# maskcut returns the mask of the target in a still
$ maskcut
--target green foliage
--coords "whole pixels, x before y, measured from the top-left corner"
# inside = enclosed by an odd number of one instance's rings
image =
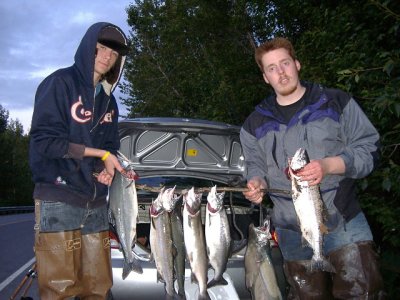
[[[9,115],[9,112],[4,108],[0,105],[0,133],[6,132],[5,131],[7,127]]]
[[[28,162],[28,153],[29,137],[23,134],[23,128],[20,121],[8,120],[8,111],[6,110],[0,105],[0,110],[1,114],[0,119],[0,123],[5,125],[4,127],[4,131],[0,132],[0,157],[3,157],[0,161],[0,200],[1,206],[32,205],[32,199],[33,185],[31,181],[31,174]]]
[[[130,5],[128,9],[129,23],[132,27],[132,55],[128,58],[125,73],[128,82],[123,87],[123,91],[130,96],[124,101],[130,111],[130,116],[160,116],[193,117],[240,124],[266,92],[253,58],[254,44],[251,19],[244,13],[248,8],[246,1],[229,2],[222,0],[213,2],[207,1],[155,1],[145,0]],[[257,7],[251,7],[252,12],[257,13]]]

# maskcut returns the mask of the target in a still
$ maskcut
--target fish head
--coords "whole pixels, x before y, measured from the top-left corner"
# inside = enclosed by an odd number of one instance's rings
[[[165,187],[162,187],[160,190],[159,194],[157,195],[156,199],[153,200],[150,209],[150,214],[153,216],[160,214],[164,209],[163,206],[162,198],[164,193]]]
[[[134,166],[133,162],[120,152],[118,150],[117,154],[117,158],[119,162],[123,169],[123,170],[121,173],[124,177],[132,181],[135,181],[139,179],[139,178],[138,174],[134,171]]]
[[[256,235],[257,246],[262,247],[268,244],[269,243],[269,239],[272,237],[269,229],[269,225],[268,227],[261,226],[259,227],[254,227],[254,231]]]
[[[291,158],[290,163],[290,167],[293,171],[297,171],[303,168],[304,166],[310,162],[307,151],[303,148],[299,148],[295,153],[293,157]]]
[[[195,200],[195,196],[194,187],[193,187],[187,191],[183,196],[183,200],[186,206],[187,205],[188,207],[192,207]]]
[[[188,210],[193,214],[197,213],[200,209],[201,201],[202,197],[202,193],[195,193],[194,188],[193,186],[184,196],[184,202],[186,207],[188,207]]]
[[[212,187],[207,197],[208,206],[210,210],[216,212],[222,209],[223,205],[223,201],[225,193],[224,192],[220,193],[217,193],[216,185]]]
[[[173,209],[174,211],[175,206],[178,201],[180,197],[180,196],[174,193],[175,191],[176,186],[172,187],[174,188],[169,188],[165,190],[162,196],[162,201],[163,207],[166,211],[171,212]]]
[[[133,165],[133,162],[131,161],[124,155],[119,151],[117,153],[117,158],[121,166],[125,169],[131,169]]]
[[[269,232],[270,232],[271,224],[270,218],[268,216],[264,221],[262,227],[264,231]]]

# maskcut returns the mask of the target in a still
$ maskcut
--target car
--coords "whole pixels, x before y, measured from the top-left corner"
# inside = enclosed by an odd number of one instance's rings
[[[239,136],[240,127],[214,121],[184,118],[136,118],[119,121],[119,130],[121,145],[119,151],[132,162],[140,178],[136,181],[138,200],[137,241],[133,250],[143,269],[143,275],[132,271],[125,280],[121,279],[124,257],[120,247],[117,234],[111,229],[111,253],[113,276],[112,299],[156,299],[163,298],[165,294],[164,284],[157,281],[157,270],[151,254],[150,236],[150,220],[149,209],[152,202],[157,196],[155,192],[137,187],[177,187],[177,189],[208,187],[214,186],[221,187],[243,186],[243,176],[246,170]],[[268,216],[268,209],[252,204],[245,199],[241,191],[231,191],[225,193],[224,203],[228,216],[234,249],[229,259],[224,277],[228,282],[228,286],[220,286],[209,289],[210,297],[216,299],[251,299],[251,295],[245,285],[244,257],[247,243],[248,228],[251,222],[258,226],[261,220]],[[286,285],[282,265],[282,257],[277,243],[271,240],[271,257],[282,293],[285,293]],[[186,260],[185,281],[186,299],[196,299],[197,285],[190,280],[191,269],[189,264]],[[204,223],[206,196],[204,192],[202,202],[202,218]],[[212,268],[207,277],[212,278]]]

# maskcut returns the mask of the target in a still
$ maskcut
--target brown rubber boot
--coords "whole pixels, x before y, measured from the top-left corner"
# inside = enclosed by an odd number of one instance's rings
[[[110,252],[110,247],[109,230],[97,233],[82,235],[82,256],[83,268],[82,285],[84,289],[80,295],[80,300],[88,300],[107,299],[107,295],[112,286],[113,281],[112,274]]]
[[[329,258],[332,264],[334,265],[336,272],[332,274],[333,286],[332,290],[333,294],[336,299],[385,299],[385,294],[383,288],[383,281],[379,269],[378,260],[378,256],[374,248],[373,242],[368,241],[366,242],[361,242],[348,245],[329,254]]]
[[[81,239],[79,230],[50,233],[36,233],[35,240],[35,252],[38,274],[38,281],[40,297],[41,300],[57,300],[75,296],[80,294],[80,287],[79,283],[81,258]]]
[[[330,293],[330,278],[329,273],[318,270],[312,271],[307,271],[306,265],[310,261],[286,261],[284,264],[284,269],[287,280],[290,286],[290,291],[289,291],[287,299],[306,300],[314,300],[318,299],[325,300],[334,299]]]

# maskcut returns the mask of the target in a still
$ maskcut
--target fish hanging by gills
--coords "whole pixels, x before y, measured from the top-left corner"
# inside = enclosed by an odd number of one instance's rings
[[[323,221],[324,205],[320,192],[319,185],[315,185],[311,186],[307,181],[301,181],[299,176],[295,174],[310,162],[306,149],[299,148],[293,157],[289,162],[289,173],[291,178],[292,188],[292,196],[293,202],[298,219],[302,236],[314,252],[308,269],[319,269],[330,272],[334,271],[333,267],[329,261],[324,257],[322,247],[323,237],[328,231]]]
[[[263,226],[255,227],[252,222],[249,226],[248,243],[245,254],[245,273],[246,287],[251,293],[252,299],[259,300],[279,300],[283,299],[281,292],[279,288],[271,257],[270,240],[271,236],[270,231],[270,224],[268,219],[266,219]]]
[[[176,250],[176,254],[174,257],[174,263],[175,277],[177,281],[178,287],[178,294],[181,299],[186,299],[184,286],[185,278],[185,265],[186,251],[184,241],[183,222],[182,209],[182,205],[181,196],[174,193],[176,187],[165,189],[162,197],[163,207],[166,212],[170,215],[169,219],[170,219],[172,239],[173,245]]]
[[[184,238],[186,250],[192,273],[192,280],[197,282],[199,289],[199,295],[198,299],[210,299],[207,289],[208,261],[206,250],[206,245],[200,210],[201,206],[202,193],[195,193],[193,186],[184,196],[183,222],[184,232]]]
[[[116,156],[124,168],[124,173],[116,172],[109,191],[109,210],[110,222],[113,226],[119,239],[124,257],[124,261],[122,277],[124,280],[132,270],[137,273],[142,274],[143,271],[139,261],[135,257],[132,249],[134,248],[137,236],[136,227],[138,215],[138,203],[136,187],[134,178],[136,174],[133,170],[133,164],[125,157],[121,153]]]
[[[172,235],[170,221],[170,215],[163,209],[163,195],[165,192],[163,187],[156,198],[153,202],[150,208],[151,223],[150,234],[150,239],[151,251],[154,258],[157,269],[157,281],[163,281],[167,299],[169,298],[173,299],[177,296],[174,286],[174,249],[172,241]]]
[[[207,250],[209,261],[214,271],[214,277],[208,284],[208,288],[218,285],[228,285],[227,281],[223,278],[223,274],[226,270],[228,259],[231,254],[231,238],[230,227],[224,205],[224,198],[225,192],[217,193],[216,186],[213,186],[207,197],[207,202],[205,227],[205,231]]]

